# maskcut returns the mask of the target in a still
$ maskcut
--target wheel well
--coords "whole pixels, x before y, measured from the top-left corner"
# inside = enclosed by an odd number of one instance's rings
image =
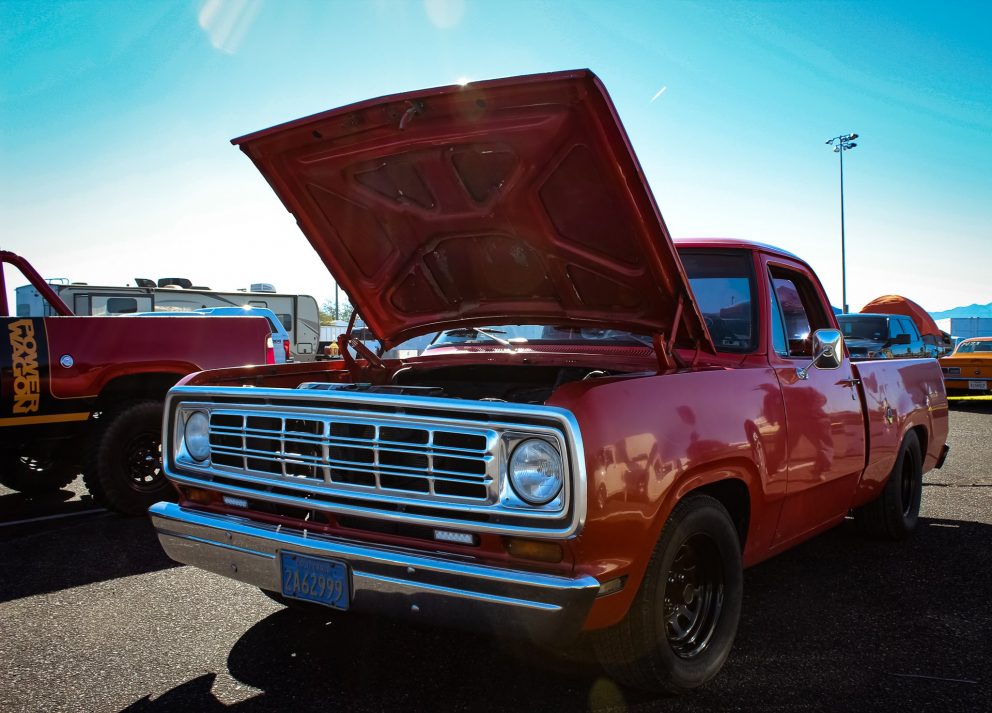
[[[911,429],[916,435],[919,440],[921,460],[925,460],[928,449],[928,434],[925,426],[919,425]]]
[[[745,545],[748,531],[750,514],[750,496],[747,486],[743,481],[736,478],[729,478],[702,486],[688,493],[686,497],[695,494],[705,494],[719,501],[727,510],[733,521],[738,533],[742,552]]]
[[[96,411],[102,411],[111,408],[113,404],[128,401],[142,399],[162,399],[170,388],[176,384],[183,375],[170,373],[147,373],[119,377],[108,382],[101,391],[96,404]]]

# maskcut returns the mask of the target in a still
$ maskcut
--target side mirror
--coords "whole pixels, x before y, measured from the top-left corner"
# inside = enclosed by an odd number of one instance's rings
[[[911,343],[911,335],[903,333],[895,336],[891,343],[895,345],[907,345]]]
[[[832,370],[837,369],[841,366],[843,358],[843,335],[839,330],[831,329],[819,329],[812,336],[812,351],[815,356],[809,368],[797,368],[797,376],[802,380],[808,379],[808,372],[811,367],[823,370]]]

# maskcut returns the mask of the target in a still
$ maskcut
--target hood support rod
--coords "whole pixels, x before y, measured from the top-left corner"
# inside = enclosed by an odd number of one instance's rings
[[[366,360],[373,368],[382,369],[384,365],[379,355],[367,347],[361,340],[351,337],[357,318],[357,311],[353,310],[348,326],[343,334],[339,335],[337,339],[339,354],[344,360],[346,369],[357,379],[361,370],[349,351],[349,347],[355,350],[358,355]]]
[[[685,363],[674,349],[674,345],[682,320],[685,294],[680,291],[675,308],[670,336],[666,337],[663,332],[656,333],[653,337],[654,347],[660,371],[668,371],[680,367],[684,367]]]

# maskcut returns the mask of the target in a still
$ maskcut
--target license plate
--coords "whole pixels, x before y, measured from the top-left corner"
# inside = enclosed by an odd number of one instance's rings
[[[349,608],[350,584],[347,566],[339,561],[312,557],[289,552],[280,552],[282,595],[292,598],[319,603],[337,609],[345,610]]]
[[[968,380],[968,390],[985,390],[987,387],[987,382],[980,380]]]

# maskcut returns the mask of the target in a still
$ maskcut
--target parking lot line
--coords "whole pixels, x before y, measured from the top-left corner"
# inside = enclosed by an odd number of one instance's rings
[[[104,508],[95,508],[75,512],[53,515],[39,517],[6,522],[0,523],[0,527],[12,526],[52,520],[68,518],[88,514],[109,512]]]

